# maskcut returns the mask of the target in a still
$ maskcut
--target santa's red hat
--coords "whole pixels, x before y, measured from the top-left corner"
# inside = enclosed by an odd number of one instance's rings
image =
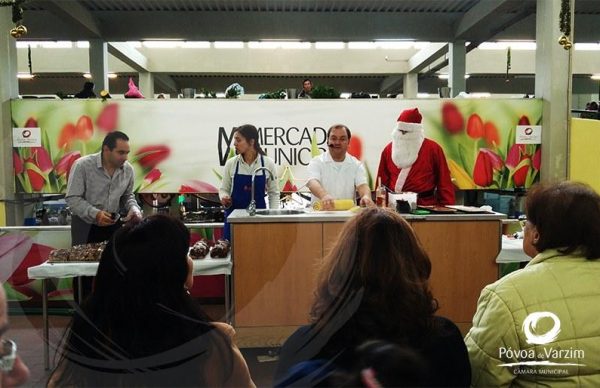
[[[401,112],[397,120],[397,129],[402,131],[409,132],[423,131],[422,120],[422,116],[419,111],[417,107],[413,109],[407,109]]]

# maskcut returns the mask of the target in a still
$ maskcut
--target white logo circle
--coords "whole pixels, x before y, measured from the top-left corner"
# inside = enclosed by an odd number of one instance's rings
[[[522,328],[526,338],[526,343],[531,344],[543,345],[554,341],[560,332],[560,326],[561,324],[559,318],[554,313],[548,312],[535,312],[528,315],[524,320]],[[541,335],[534,334],[531,330],[536,331],[538,321],[543,318],[551,318],[554,323],[553,327],[547,332]]]

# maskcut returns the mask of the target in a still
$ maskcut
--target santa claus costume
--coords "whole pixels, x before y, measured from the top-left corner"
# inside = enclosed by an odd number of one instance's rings
[[[392,142],[387,145],[382,152],[378,170],[378,177],[381,178],[381,183],[395,192],[414,192],[418,194],[417,205],[451,205],[455,203],[455,194],[450,173],[443,150],[437,143],[424,137],[424,132],[422,124],[422,117],[417,108],[404,110],[398,118],[397,124],[392,133]]]

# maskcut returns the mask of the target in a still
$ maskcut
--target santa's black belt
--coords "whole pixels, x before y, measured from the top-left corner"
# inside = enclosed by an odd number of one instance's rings
[[[417,195],[418,198],[426,198],[434,196],[435,192],[436,191],[432,189],[432,190],[427,191],[419,193]]]

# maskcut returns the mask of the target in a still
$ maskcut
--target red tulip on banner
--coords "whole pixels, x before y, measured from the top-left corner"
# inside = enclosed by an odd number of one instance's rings
[[[59,148],[68,147],[75,137],[76,131],[76,126],[69,122],[64,125],[59,134],[57,142]]]
[[[522,116],[521,116],[518,122],[518,125],[530,125],[530,121],[528,117],[524,115]]]
[[[34,128],[38,127],[38,125],[37,120],[32,117],[28,118],[24,126],[24,127],[29,128]]]
[[[208,183],[198,180],[188,180],[183,184],[181,185],[178,191],[180,193],[218,193],[218,189],[214,186]]]
[[[450,102],[446,103],[442,106],[442,122],[443,126],[448,132],[452,134],[456,134],[462,131],[464,126],[464,119],[462,115],[455,104]]]
[[[488,146],[493,147],[493,146],[498,147],[500,144],[500,139],[499,135],[498,130],[495,125],[491,122],[486,122],[484,125],[484,135],[486,142]]]
[[[53,168],[52,161],[48,152],[45,148],[41,147],[32,147],[32,155],[37,165],[43,173],[49,173]]]
[[[158,169],[153,169],[144,177],[144,181],[146,185],[150,184],[156,181],[160,178],[162,174],[160,170]]]
[[[151,169],[161,162],[168,158],[170,154],[170,147],[163,145],[152,145],[143,147],[138,150],[135,155],[139,158],[138,161],[141,167],[145,169]]]
[[[75,161],[81,157],[81,153],[78,151],[71,151],[73,152],[66,153],[58,162],[55,167],[55,171],[58,176],[64,176],[68,177],[71,169]]]
[[[350,138],[349,145],[347,151],[348,153],[358,159],[358,160],[362,160],[362,141],[359,136],[355,135]]]
[[[298,187],[288,180],[285,184],[282,189],[283,192],[296,192]]]
[[[101,111],[96,120],[96,124],[98,128],[105,132],[110,132],[114,131],[117,127],[119,108],[118,104],[112,103],[104,106],[103,110]]]
[[[474,181],[478,186],[485,187],[490,186],[494,180],[494,170],[500,170],[503,166],[501,158],[496,154],[490,150],[484,148],[480,149],[474,166],[473,177]]]
[[[33,190],[37,192],[41,191],[45,183],[47,178],[42,174],[41,170],[33,159],[26,160],[24,165],[25,169]]]
[[[506,159],[505,163],[508,168],[514,169],[518,165],[522,158],[521,156],[525,154],[525,144],[513,144],[509,150]]]
[[[23,161],[16,151],[13,150],[13,158],[14,174],[17,175],[23,173],[24,171]]]
[[[536,170],[540,170],[541,164],[541,148],[538,148],[535,152],[532,159],[532,164],[534,169]]]
[[[514,172],[512,177],[515,187],[521,187],[525,185],[526,180],[528,171],[529,171],[529,167],[531,164],[531,160],[528,156],[524,156],[522,160],[525,164]]]
[[[468,136],[474,139],[479,139],[485,136],[483,120],[481,118],[478,114],[473,114],[468,118],[467,125],[467,132]]]
[[[78,120],[75,126],[75,138],[82,140],[88,140],[92,137],[93,133],[93,125],[92,121],[90,117],[86,115],[82,115]]]

